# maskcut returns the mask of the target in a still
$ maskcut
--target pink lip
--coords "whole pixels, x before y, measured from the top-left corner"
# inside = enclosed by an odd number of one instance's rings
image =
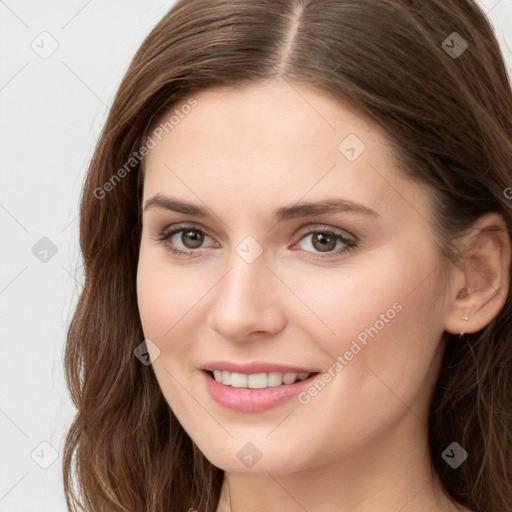
[[[320,371],[319,369],[312,369],[289,366],[263,362],[254,362],[243,364],[239,364],[226,361],[207,362],[200,368],[204,370],[225,370],[231,372],[250,374],[277,372],[284,373],[316,373]]]
[[[207,389],[211,397],[219,404],[225,407],[236,411],[245,412],[261,412],[276,406],[297,395],[308,387],[312,385],[314,379],[322,376],[319,374],[312,375],[306,379],[295,383],[261,389],[237,388],[225,385],[216,381],[208,372],[203,370],[201,372],[204,377]]]

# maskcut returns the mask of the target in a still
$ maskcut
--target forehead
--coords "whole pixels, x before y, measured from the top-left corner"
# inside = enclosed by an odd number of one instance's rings
[[[204,197],[210,201],[220,196],[222,200],[232,199],[239,209],[269,202],[278,204],[305,197],[312,200],[335,194],[363,202],[372,202],[375,209],[386,207],[393,195],[403,195],[406,185],[397,173],[388,140],[378,124],[359,114],[349,106],[340,102],[313,86],[293,84],[283,80],[274,80],[255,85],[240,87],[216,87],[193,94],[194,108],[183,108],[190,103],[190,97],[172,107],[162,118],[164,122],[174,115],[176,122],[163,133],[145,159],[144,197],[168,191],[193,199]]]
[[[193,95],[196,105],[193,109],[188,107],[189,97],[172,107],[163,117],[164,122],[172,117],[178,122],[168,130],[172,132],[175,143],[189,142],[195,138],[205,144],[226,145],[246,151],[256,147],[261,150],[262,142],[273,148],[277,147],[281,153],[298,143],[318,146],[319,141],[324,148],[336,146],[350,133],[357,134],[362,140],[372,133],[372,139],[378,139],[382,144],[387,142],[384,136],[373,129],[376,124],[353,109],[350,105],[341,103],[323,91],[308,84],[295,84],[279,79],[241,86],[219,86],[199,91]],[[181,114],[179,119],[172,113]]]

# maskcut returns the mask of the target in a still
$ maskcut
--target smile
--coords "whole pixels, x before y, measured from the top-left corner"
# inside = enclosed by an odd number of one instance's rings
[[[312,385],[315,378],[321,376],[318,372],[287,373],[274,372],[254,374],[246,374],[219,370],[211,371],[202,369],[201,373],[204,377],[207,390],[211,398],[218,404],[228,409],[248,413],[262,412],[277,406],[293,398]]]
[[[265,373],[247,374],[235,372],[231,372],[226,370],[213,370],[213,376],[215,381],[229,386],[239,388],[262,389],[269,387],[276,387],[284,384],[289,385],[307,379],[311,374],[307,372],[297,373],[290,372],[290,373],[273,372]]]

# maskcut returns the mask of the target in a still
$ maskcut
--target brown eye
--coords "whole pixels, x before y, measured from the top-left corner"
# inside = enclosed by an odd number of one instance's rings
[[[328,234],[323,233],[319,232],[312,235],[311,243],[313,247],[321,252],[325,252],[332,251],[336,246],[337,242],[337,238],[334,237]]]
[[[206,238],[211,238],[201,229],[190,226],[177,225],[172,229],[168,229],[160,232],[157,241],[163,243],[167,250],[179,255],[190,255],[201,252],[197,249],[201,249]]]
[[[357,242],[341,234],[330,229],[323,228],[321,229],[311,229],[304,233],[300,240],[296,245],[300,249],[311,257],[324,258],[339,256],[351,250],[357,246]]]
[[[195,249],[201,246],[203,242],[205,234],[199,230],[187,229],[189,230],[183,230],[181,236],[181,241],[186,247],[191,249]]]

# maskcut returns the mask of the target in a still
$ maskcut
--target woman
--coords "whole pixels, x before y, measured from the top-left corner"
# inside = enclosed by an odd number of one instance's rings
[[[113,511],[325,511],[512,511],[512,368],[510,275],[512,93],[498,44],[484,13],[471,0],[289,1],[184,0],[171,9],[143,42],[122,82],[93,157],[82,195],[80,237],[86,272],[84,289],[68,332],[65,365],[77,414],[66,439],[64,482],[70,510]]]

